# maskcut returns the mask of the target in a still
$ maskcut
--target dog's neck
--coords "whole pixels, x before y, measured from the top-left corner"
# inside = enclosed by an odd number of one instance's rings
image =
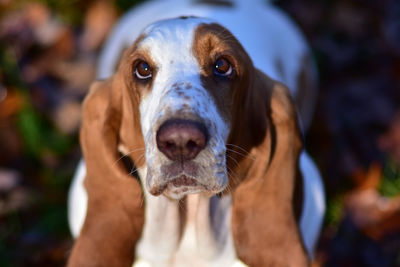
[[[145,190],[145,223],[141,238],[136,248],[136,254],[137,258],[149,262],[154,266],[230,266],[235,262],[236,256],[233,244],[230,225],[231,213],[231,196],[225,196],[221,198],[215,196],[211,197],[201,194],[197,194],[187,195],[185,201],[172,200],[162,196],[154,197]],[[145,168],[139,171],[141,177],[146,177]]]

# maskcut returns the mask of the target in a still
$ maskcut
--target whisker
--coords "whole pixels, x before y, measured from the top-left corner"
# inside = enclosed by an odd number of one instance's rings
[[[228,144],[225,145],[227,146],[231,146],[239,149],[245,153],[248,154],[250,154],[250,152],[241,147],[237,145],[228,143]]]
[[[224,191],[225,191],[229,194],[232,194],[232,191],[229,185],[227,185],[227,186]],[[223,194],[219,195],[222,196],[222,195]]]
[[[240,178],[238,174],[230,168],[227,166],[228,173],[233,180],[234,183],[236,184],[236,183],[240,182]]]
[[[144,193],[145,195],[144,191],[141,198],[141,202],[140,207],[143,207],[144,205],[144,200],[145,198]]]
[[[140,155],[139,157],[134,164],[135,164],[136,168],[138,165],[141,165],[141,161],[142,163],[145,159],[145,154]]]
[[[232,192],[232,188],[228,182],[227,188],[226,188],[229,194],[232,194],[233,190]]]
[[[138,171],[138,169],[135,163],[134,166],[133,165],[132,169],[129,174],[131,175]],[[137,160],[137,164],[139,164],[140,160],[142,160],[144,158],[145,154],[143,152],[142,156],[141,154]]]
[[[227,165],[226,167],[228,171],[231,175],[233,180],[234,180],[235,184],[239,182],[240,182],[240,178],[238,174],[231,168],[230,169]],[[233,159],[231,160],[235,163],[237,167],[239,167],[239,163],[233,158],[231,156],[227,155],[228,158]]]
[[[233,161],[236,165],[238,168],[240,166],[237,160],[231,156],[229,155],[226,156]]]
[[[244,154],[232,149],[226,148],[226,151],[232,152],[237,154],[243,157],[247,157],[248,156]]]
[[[238,183],[239,179],[235,173],[233,172],[231,172],[230,175],[231,178],[233,183],[236,184]]]
[[[144,148],[138,148],[127,152],[126,154],[122,153],[122,156],[117,159],[113,164],[114,165],[124,158],[137,151],[142,151],[146,149]]]
[[[136,168],[132,168],[132,169],[129,173],[129,175],[132,175],[138,172],[138,169]]]
[[[244,158],[248,158],[254,161],[255,159],[255,157],[250,155],[250,154],[245,155],[245,154],[242,153],[232,149],[228,148],[226,148],[227,151],[235,153],[243,157]]]

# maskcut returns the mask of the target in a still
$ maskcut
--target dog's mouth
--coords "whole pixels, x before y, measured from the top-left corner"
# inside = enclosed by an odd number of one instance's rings
[[[156,196],[163,195],[171,199],[180,199],[186,195],[189,194],[203,193],[211,195],[217,194],[225,189],[226,185],[217,183],[202,183],[198,178],[192,177],[184,173],[167,180],[164,182],[150,186],[149,191],[152,195]]]
[[[166,182],[161,185],[151,187],[150,192],[153,195],[157,196],[163,194],[168,197],[175,199],[179,199],[185,195],[188,194],[198,193],[204,191],[211,191],[206,185],[202,184],[196,179],[187,175],[183,174]]]
[[[176,178],[169,182],[172,184],[172,185],[178,188],[183,186],[188,187],[198,186],[199,184],[196,180],[192,178],[185,175],[182,175]]]
[[[180,199],[186,195],[190,194],[203,193],[209,195],[217,194],[224,190],[228,183],[227,173],[220,170],[225,167],[224,162],[217,163],[209,162],[205,165],[199,163],[192,160],[188,161],[175,161],[162,164],[159,168],[155,168],[151,165],[147,166],[146,184],[149,193],[155,196],[163,195],[171,199]]]

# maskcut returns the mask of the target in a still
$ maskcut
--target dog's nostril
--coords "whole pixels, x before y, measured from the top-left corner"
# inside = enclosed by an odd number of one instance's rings
[[[189,140],[186,145],[187,148],[190,149],[195,149],[197,146],[198,145],[195,141]]]
[[[173,149],[175,146],[175,144],[171,142],[168,142],[167,140],[166,144],[166,148],[169,149]]]
[[[190,160],[195,158],[199,153],[199,152],[205,148],[207,141],[208,134],[204,125],[197,122],[186,120],[169,120],[162,125],[157,132],[156,138],[158,149],[171,160]]]

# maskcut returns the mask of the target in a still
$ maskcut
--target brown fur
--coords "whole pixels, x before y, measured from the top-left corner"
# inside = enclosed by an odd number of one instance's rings
[[[233,113],[238,107],[234,105],[234,93],[240,91],[239,88],[243,82],[243,77],[247,76],[246,66],[252,63],[251,62],[240,44],[228,30],[217,24],[201,24],[196,30],[194,40],[193,52],[200,65],[202,67],[201,80],[205,89],[210,93],[214,100],[220,114],[227,121],[232,121]],[[227,57],[234,69],[236,73],[231,79],[219,78],[215,78],[213,72],[213,67],[216,60],[221,56]]]
[[[238,41],[224,28],[216,24],[200,26],[196,32],[193,51],[203,69],[202,78],[203,84],[210,92],[224,118],[231,121],[231,131],[228,141],[227,161],[230,172],[230,191],[233,195],[232,228],[236,253],[242,261],[252,267],[265,266],[306,266],[308,261],[300,236],[293,209],[293,198],[299,153],[302,147],[294,106],[287,88],[254,68],[250,59]],[[139,183],[133,179],[129,179],[117,160],[118,151],[117,147],[121,142],[131,151],[137,151],[130,155],[136,166],[145,164],[141,157],[142,152],[137,150],[144,147],[143,138],[140,130],[138,105],[141,97],[151,86],[136,83],[132,77],[132,64],[138,58],[144,58],[149,61],[145,51],[137,51],[135,44],[125,55],[116,74],[107,81],[94,84],[84,103],[81,141],[87,168],[87,176],[85,182],[89,197],[87,217],[80,236],[75,245],[68,266],[130,266],[134,258],[134,248],[141,234],[144,220],[142,200],[142,190]],[[215,80],[210,70],[217,57],[222,55],[226,56],[234,66],[236,74],[230,81]]]
[[[250,266],[306,266],[308,262],[302,243],[299,231],[294,214],[292,203],[299,154],[302,145],[292,104],[288,95],[288,89],[276,82],[270,89],[262,86],[269,83],[263,82],[257,90],[271,90],[269,99],[265,99],[271,113],[269,119],[266,115],[268,126],[264,141],[259,145],[251,147],[250,154],[254,159],[247,159],[242,162],[236,173],[240,176],[245,178],[237,187],[234,192],[232,219],[232,229],[237,253],[240,259]],[[260,73],[257,75],[264,76],[258,82],[269,78]],[[270,142],[273,135],[275,135],[275,141]]]
[[[132,178],[127,174],[121,161],[119,161],[118,144],[123,143],[130,151],[135,151],[129,155],[137,167],[145,163],[140,154],[144,153],[141,149],[144,145],[140,127],[138,106],[139,96],[137,90],[132,90],[133,84],[131,74],[131,64],[128,50],[116,74],[107,81],[94,83],[83,105],[83,119],[80,137],[87,170],[85,185],[88,195],[88,210],[82,230],[78,239],[75,244],[67,266],[131,266],[134,259],[134,250],[136,243],[140,237],[144,221],[144,213],[142,189],[138,181]]]
[[[302,145],[302,141],[296,118],[294,106],[287,88],[281,84],[274,81],[253,67],[252,62],[239,43],[230,32],[217,24],[199,26],[196,32],[194,44],[194,52],[201,66],[212,65],[218,56],[223,55],[229,58],[235,69],[236,75],[231,81],[222,83],[215,82],[210,73],[204,72],[202,82],[214,97],[220,110],[224,113],[228,109],[229,113],[226,117],[231,118],[232,128],[228,143],[234,146],[228,146],[227,158],[230,175],[230,189],[233,193],[232,229],[236,251],[240,259],[250,266],[307,266],[308,260],[300,236],[293,207],[293,198],[299,155]],[[242,156],[246,150],[249,154],[246,158]]]

